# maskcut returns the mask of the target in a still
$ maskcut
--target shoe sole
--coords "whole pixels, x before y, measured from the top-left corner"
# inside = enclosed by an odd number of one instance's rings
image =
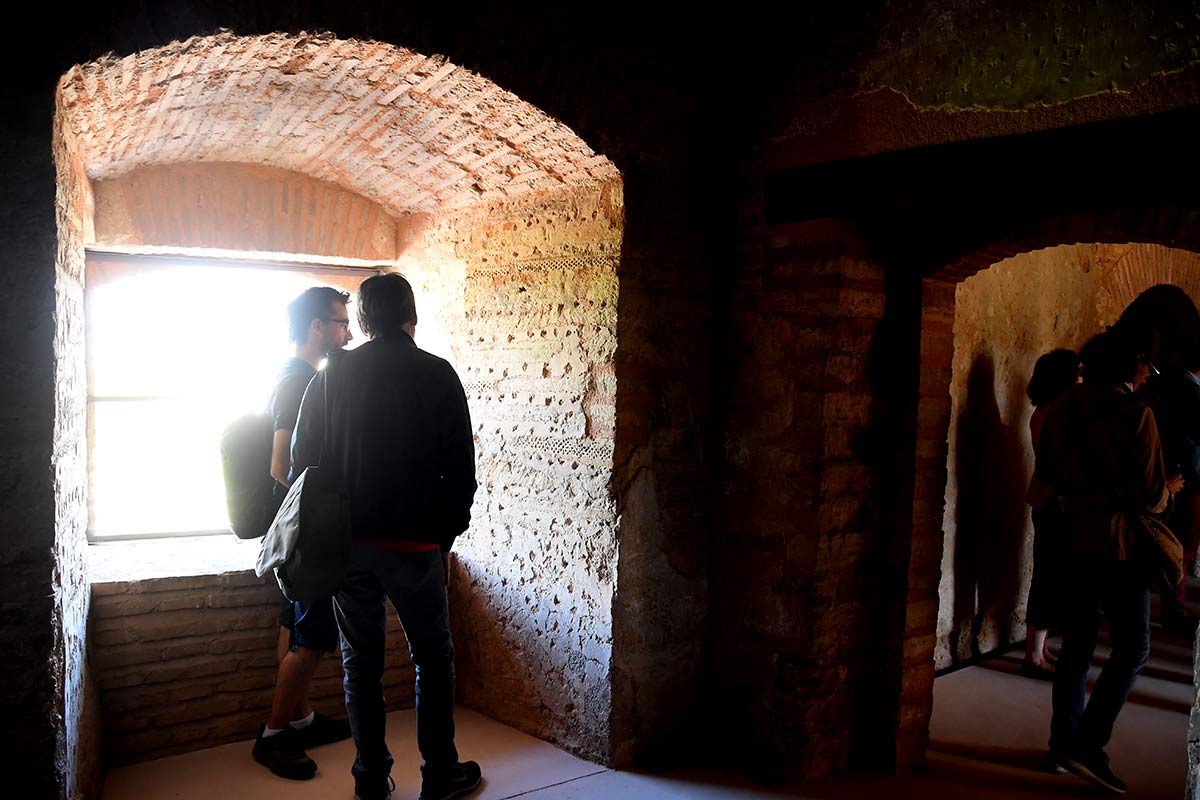
[[[453,800],[475,791],[481,785],[481,777],[470,786],[458,789],[449,794],[440,795],[436,798],[430,798],[421,793],[419,800]]]
[[[312,779],[315,775],[317,771],[315,763],[311,771],[307,770],[293,774],[289,774],[274,767],[256,754],[252,754],[255,761],[267,768],[273,774],[282,778],[290,780],[303,781]]]
[[[1115,794],[1126,794],[1126,788],[1113,785],[1107,782],[1098,776],[1083,763],[1069,757],[1065,757],[1061,763],[1069,772],[1092,783],[1093,784]]]

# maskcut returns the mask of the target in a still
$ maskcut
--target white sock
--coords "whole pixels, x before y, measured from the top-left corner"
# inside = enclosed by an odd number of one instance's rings
[[[315,720],[315,710],[305,717],[299,720],[295,720],[290,723],[290,726],[294,729],[301,730],[309,726]]]
[[[277,735],[283,732],[283,729],[273,729],[268,726],[264,728],[262,735],[264,739],[272,736]]]

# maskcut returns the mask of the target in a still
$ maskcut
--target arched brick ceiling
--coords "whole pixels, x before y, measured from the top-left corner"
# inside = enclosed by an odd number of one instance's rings
[[[385,43],[336,39],[329,35],[279,34],[243,38],[224,31],[120,58],[109,57],[72,68],[60,81],[59,107],[73,131],[90,179],[105,179],[150,164],[202,161],[239,162],[275,166],[334,182],[376,201],[396,215],[462,207],[480,201],[597,182],[619,175],[611,161],[595,153],[568,127],[477,74],[435,56],[429,57]]]
[[[1196,304],[1200,305],[1200,254],[1185,250],[1165,247],[1157,244],[1133,243],[1122,245],[1095,245],[1096,262],[1102,271],[1101,292],[1098,298],[1098,310],[1101,321],[1105,324],[1114,323],[1124,310],[1144,291],[1158,284],[1172,284],[1182,289]]]

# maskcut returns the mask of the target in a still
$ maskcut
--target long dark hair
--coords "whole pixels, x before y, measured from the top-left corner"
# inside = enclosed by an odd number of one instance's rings
[[[1067,349],[1056,349],[1041,356],[1037,361],[1027,388],[1027,394],[1035,408],[1050,403],[1077,382],[1079,374],[1080,358],[1074,351]]]
[[[379,273],[360,284],[358,295],[358,317],[361,329],[370,337],[393,337],[402,332],[404,324],[417,322],[414,294],[411,285],[400,273]]]

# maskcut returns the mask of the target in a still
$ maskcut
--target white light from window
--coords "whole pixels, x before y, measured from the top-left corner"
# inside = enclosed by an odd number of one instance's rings
[[[93,400],[92,461],[92,534],[97,537],[146,533],[225,531],[228,525],[218,445],[223,427],[242,414],[264,410],[279,370],[294,351],[288,336],[287,304],[303,290],[321,282],[297,273],[241,267],[181,266],[129,276],[94,288],[90,296],[88,349]],[[354,320],[351,328],[358,343],[363,339]]]

